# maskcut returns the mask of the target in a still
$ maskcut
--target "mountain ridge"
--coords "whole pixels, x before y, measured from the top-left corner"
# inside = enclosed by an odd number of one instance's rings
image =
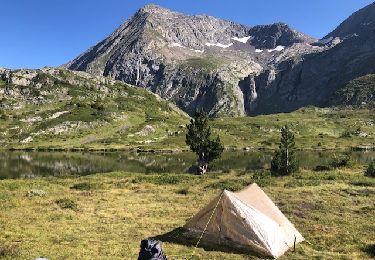
[[[132,150],[147,151],[179,151],[187,149],[185,142],[186,125],[189,121],[189,116],[174,105],[151,92],[122,82],[99,76],[94,76],[84,72],[50,68],[46,67],[38,70],[24,69],[14,70],[0,69],[0,144],[5,149],[99,151]],[[319,108],[307,107],[292,113],[238,118],[223,117],[214,119],[210,122],[213,132],[218,134],[228,149],[277,149],[280,128],[286,121],[293,127],[302,149],[333,149],[355,147],[372,147],[375,141],[373,111],[366,109]],[[336,100],[348,103],[358,100],[361,107],[364,102],[371,102],[375,94],[374,74],[353,81],[344,88]],[[353,127],[361,121],[362,136],[357,135]],[[353,136],[349,139],[340,137],[349,134]]]
[[[337,50],[343,48],[358,37],[354,34],[344,36],[337,31],[345,22],[321,40],[317,40],[294,29],[283,23],[276,23],[269,25],[247,26],[206,15],[186,15],[153,4],[149,4],[140,9],[108,37],[64,66],[73,70],[82,70],[95,75],[102,75],[147,89],[173,102],[190,115],[197,109],[204,109],[212,116],[239,116],[291,111],[307,105],[325,106],[338,88],[345,83],[340,81],[324,89],[321,84],[331,84],[326,80],[321,80],[307,68],[316,60],[319,65],[315,67],[318,71],[325,67],[332,72],[350,61],[346,58],[347,54],[335,54]],[[362,73],[348,73],[344,80],[350,80],[358,76],[363,76]],[[320,94],[319,98],[312,93],[311,86],[315,86],[315,92]],[[371,5],[356,13],[366,12]],[[353,20],[358,14],[354,13],[348,20]],[[320,73],[326,78],[326,71]],[[333,60],[341,60],[335,65]]]

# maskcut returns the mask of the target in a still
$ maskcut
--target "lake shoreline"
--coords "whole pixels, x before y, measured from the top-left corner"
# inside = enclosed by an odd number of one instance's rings
[[[172,151],[140,150],[142,149],[124,150],[119,151],[113,150],[49,150],[0,150],[0,179],[13,178],[29,178],[34,176],[49,175],[74,175],[81,176],[90,175],[99,172],[126,171],[131,172],[154,173],[181,173],[188,172],[191,166],[196,164],[196,155],[192,152],[187,150],[178,152]],[[274,153],[272,149],[245,150],[241,149],[233,150],[224,150],[221,158],[213,162],[210,167],[212,172],[229,172],[235,170],[241,172],[247,172],[253,170],[268,170]],[[367,164],[375,158],[375,154],[372,150],[367,152],[361,151],[339,150],[297,150],[296,155],[301,167],[312,170],[319,166],[329,166],[332,161],[338,158],[348,156],[358,163]]]
[[[54,148],[48,147],[44,148],[36,147],[34,148],[30,147],[24,148],[19,148],[12,147],[8,148],[0,148],[0,151],[38,151],[42,152],[46,151],[53,152],[126,152],[149,153],[161,153],[159,154],[168,153],[177,153],[190,152],[189,148],[183,149],[147,149],[131,147],[132,148],[81,148],[77,147],[65,148],[59,148],[61,147]],[[353,151],[375,151],[375,146],[357,146],[355,147],[326,148],[316,149],[318,148],[296,148],[296,150],[301,151],[317,151],[315,152],[324,151],[336,151],[340,152]],[[224,151],[233,151],[237,152],[242,151],[246,152],[265,151],[274,151],[277,149],[266,147],[261,147],[253,148],[245,147],[241,148],[231,147],[227,147]]]

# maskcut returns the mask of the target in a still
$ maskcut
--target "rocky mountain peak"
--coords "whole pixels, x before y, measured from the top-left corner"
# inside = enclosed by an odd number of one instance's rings
[[[286,24],[286,23],[279,22],[274,24],[266,25],[261,25],[255,26],[250,29],[250,34],[252,37],[251,44],[260,49],[266,48],[271,49],[275,48],[277,46],[290,46],[296,43],[303,43],[301,42],[310,43],[317,41],[311,37],[297,31]]]
[[[348,18],[344,21],[333,31],[322,39],[326,39],[338,37],[342,39],[348,38],[352,36],[363,36],[363,34],[370,33],[375,29],[375,2],[361,9],[354,13]]]
[[[248,99],[244,96],[251,92],[252,98],[257,96],[257,89],[245,80],[250,74],[257,74],[267,67],[296,56],[318,50],[309,44],[315,40],[291,28],[286,23],[279,23],[251,27],[206,15],[188,15],[172,11],[156,5],[150,4],[142,8],[107,38],[65,66],[70,69],[81,70],[97,75],[103,75],[150,90],[164,98],[174,101],[181,108],[192,115],[199,108],[204,109],[212,115],[243,115],[247,113],[244,103]]]
[[[137,11],[138,14],[154,14],[158,15],[162,14],[166,14],[177,13],[172,11],[171,10],[160,6],[155,4],[148,4],[144,6]]]

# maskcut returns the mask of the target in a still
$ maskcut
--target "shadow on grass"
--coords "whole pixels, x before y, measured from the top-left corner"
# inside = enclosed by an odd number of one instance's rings
[[[227,240],[223,240],[215,242],[213,238],[203,234],[203,236],[197,248],[201,248],[207,251],[216,251],[226,253],[231,253],[245,255],[249,257],[268,259],[272,259],[274,258],[267,257],[256,252],[250,250],[244,247],[240,246],[236,243]],[[164,234],[153,237],[155,239],[164,242],[172,243],[182,245],[189,247],[195,247],[200,236],[192,236],[190,232],[185,229],[180,227],[173,230]]]
[[[363,251],[369,256],[375,258],[375,244],[372,244],[365,246]]]

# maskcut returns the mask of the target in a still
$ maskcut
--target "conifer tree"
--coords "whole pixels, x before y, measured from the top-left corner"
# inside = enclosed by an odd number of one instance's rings
[[[369,165],[367,168],[366,173],[365,171],[365,176],[374,177],[375,177],[375,160],[373,160]]]
[[[191,150],[197,154],[197,173],[202,175],[206,173],[209,163],[216,159],[220,157],[224,149],[223,145],[220,140],[219,136],[213,139],[211,137],[211,130],[208,124],[209,120],[207,114],[203,111],[197,111],[187,127],[188,131],[186,135],[186,144],[189,145]]]
[[[280,176],[289,175],[298,170],[298,162],[295,155],[295,145],[294,136],[287,125],[281,128],[281,137],[279,147],[280,148],[276,151],[271,163],[271,171],[273,175]]]

